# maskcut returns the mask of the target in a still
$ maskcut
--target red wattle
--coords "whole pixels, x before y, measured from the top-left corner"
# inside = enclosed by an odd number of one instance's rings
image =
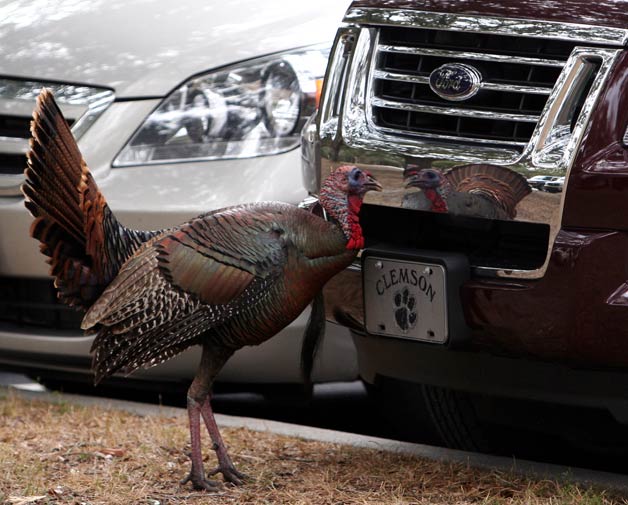
[[[364,246],[364,239],[359,221],[359,213],[362,203],[362,198],[353,195],[348,197],[348,218],[350,231],[350,235],[346,247],[348,249],[362,249]]]
[[[448,212],[448,207],[446,202],[440,194],[436,190],[432,189],[426,189],[424,191],[428,199],[432,204],[430,211],[444,213]]]

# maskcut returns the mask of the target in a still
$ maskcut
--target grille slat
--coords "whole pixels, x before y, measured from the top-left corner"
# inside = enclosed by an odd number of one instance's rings
[[[423,112],[433,114],[438,114],[487,119],[514,121],[537,123],[541,116],[536,115],[516,114],[498,112],[493,112],[488,110],[459,108],[451,108],[436,106],[413,103],[405,103],[375,98],[372,101],[372,105],[377,108],[386,108],[414,112]]]
[[[528,144],[525,142],[517,142],[487,139],[480,139],[468,137],[464,137],[460,135],[460,118],[458,118],[458,126],[457,131],[458,135],[454,136],[450,136],[442,134],[433,134],[424,132],[418,133],[414,133],[411,131],[406,132],[410,135],[419,135],[424,138],[429,138],[441,140],[452,140],[466,142],[472,142],[481,144],[484,143],[492,145],[505,146],[509,147],[514,146],[524,147]],[[398,133],[396,130],[384,127],[379,128],[382,132],[393,133]]]
[[[510,64],[518,64],[548,66],[561,68],[565,65],[565,60],[523,57],[495,54],[447,50],[431,49],[427,48],[380,45],[377,50],[382,53],[387,53],[410,54],[421,56],[432,56],[444,58],[461,59],[497,62],[506,62]]]
[[[25,154],[29,149],[29,140],[25,138],[20,138],[6,137],[0,136],[0,152],[10,154]]]
[[[461,51],[468,50],[500,55],[567,60],[573,49],[577,43],[566,40],[556,40],[533,37],[525,37],[492,33],[470,32],[421,28],[413,28],[398,26],[382,27],[380,34],[380,45],[416,47]]]
[[[521,152],[527,145],[542,114],[549,96],[576,43],[531,37],[527,38],[481,33],[472,33],[447,30],[387,26],[380,28],[374,70],[371,79],[371,117],[375,127],[387,132],[436,139],[459,139],[465,142],[514,147]],[[465,100],[453,101],[437,95],[429,86],[430,73],[446,63],[462,63],[472,66],[482,75],[482,81],[476,95]]]
[[[481,88],[488,90],[508,92],[547,95],[551,94],[551,88],[539,86],[530,86],[511,84],[505,84],[493,82],[484,82]],[[374,71],[374,78],[378,79],[429,85],[429,76],[404,74],[397,73],[380,70]]]

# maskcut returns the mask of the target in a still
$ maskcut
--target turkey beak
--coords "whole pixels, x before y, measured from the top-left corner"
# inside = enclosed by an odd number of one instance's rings
[[[365,182],[363,188],[364,186],[365,191],[376,191],[380,192],[384,190],[382,186],[371,174],[367,175],[367,181]]]
[[[422,189],[426,189],[433,188],[438,186],[438,181],[433,178],[429,178],[428,172],[423,170],[419,171],[412,171],[403,176],[406,181],[406,188],[410,188],[413,187]]]
[[[415,171],[411,171],[404,174],[404,179],[406,183],[405,187],[407,188],[416,187],[420,187],[419,184],[422,179],[420,173]]]

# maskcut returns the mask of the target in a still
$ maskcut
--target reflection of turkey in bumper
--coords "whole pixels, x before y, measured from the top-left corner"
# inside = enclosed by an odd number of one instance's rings
[[[396,268],[390,270],[383,274],[381,278],[376,283],[376,289],[379,296],[383,295],[391,288],[399,284],[403,284],[418,287],[421,292],[423,292],[430,302],[433,302],[436,295],[434,288],[426,276],[411,268]]]
[[[520,174],[506,167],[488,164],[471,164],[451,168],[443,172],[434,168],[421,168],[411,165],[404,170],[404,179],[408,188],[417,188],[422,191],[405,194],[401,205],[406,208],[479,217],[491,219],[510,220],[515,218],[517,214],[516,208],[520,201],[532,192],[526,179]]]

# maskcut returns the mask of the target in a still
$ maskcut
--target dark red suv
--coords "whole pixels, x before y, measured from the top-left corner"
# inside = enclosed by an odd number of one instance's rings
[[[304,132],[305,172],[315,195],[318,181],[341,163],[368,168],[387,190],[367,198],[361,217],[367,243],[360,260],[326,287],[328,317],[352,329],[362,378],[389,399],[393,418],[429,423],[450,446],[473,449],[503,447],[496,435],[502,425],[597,445],[628,446],[628,252],[628,2],[605,0],[592,3],[576,0],[481,1],[477,0],[363,0],[352,3],[338,32],[329,65],[317,119]],[[549,193],[532,188],[526,180],[537,175],[565,177],[563,192]],[[559,410],[570,413],[567,419],[551,415]]]

